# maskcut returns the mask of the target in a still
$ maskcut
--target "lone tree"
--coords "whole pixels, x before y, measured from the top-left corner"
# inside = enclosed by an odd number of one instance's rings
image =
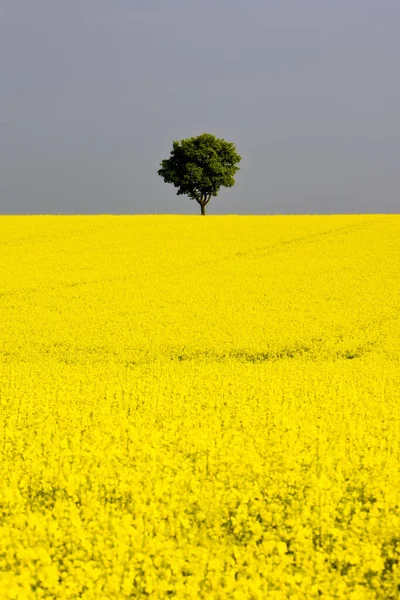
[[[201,215],[205,215],[205,208],[212,196],[217,196],[221,186],[231,187],[235,184],[234,175],[239,169],[237,165],[242,158],[237,154],[235,145],[208,133],[204,133],[196,137],[173,142],[173,148],[169,158],[162,161],[158,173],[166,183],[172,183],[178,190],[176,195],[186,195],[200,204],[201,210]]]

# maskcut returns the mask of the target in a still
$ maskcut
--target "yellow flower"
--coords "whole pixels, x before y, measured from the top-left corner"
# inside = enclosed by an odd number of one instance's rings
[[[400,287],[400,217],[396,215],[336,215],[287,217],[209,217],[205,221],[183,216],[0,217],[0,590],[0,599],[79,598],[86,600],[166,597],[226,600],[245,598],[250,600],[327,598],[377,600],[397,597],[399,581],[400,480],[399,473],[400,332],[398,326]]]

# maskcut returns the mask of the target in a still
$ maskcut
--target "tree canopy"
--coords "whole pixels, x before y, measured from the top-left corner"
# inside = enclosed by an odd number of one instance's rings
[[[205,208],[211,198],[217,196],[221,187],[231,187],[235,184],[234,176],[239,169],[237,165],[242,158],[237,154],[235,145],[208,133],[204,133],[199,136],[173,142],[173,148],[169,158],[162,161],[158,173],[166,183],[172,183],[178,190],[176,195],[185,195],[198,202],[201,208],[201,214],[205,216]]]

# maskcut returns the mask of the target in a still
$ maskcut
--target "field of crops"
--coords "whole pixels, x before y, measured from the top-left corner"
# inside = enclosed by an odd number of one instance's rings
[[[399,599],[400,584],[400,215],[259,217],[189,216],[0,216],[0,599],[105,599],[144,598],[211,599]]]

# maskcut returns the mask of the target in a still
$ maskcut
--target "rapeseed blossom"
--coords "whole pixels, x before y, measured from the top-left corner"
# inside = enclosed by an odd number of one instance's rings
[[[0,217],[0,600],[49,598],[90,600],[134,598],[277,599],[398,599],[400,594],[400,277],[400,217],[395,215],[188,218],[181,216]]]

